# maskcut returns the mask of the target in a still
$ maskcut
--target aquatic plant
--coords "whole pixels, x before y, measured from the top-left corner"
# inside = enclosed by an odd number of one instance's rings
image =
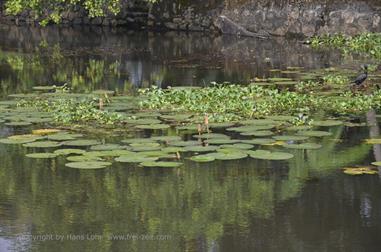
[[[313,48],[331,47],[340,49],[342,52],[347,53],[355,52],[356,53],[363,53],[378,59],[381,59],[381,33],[364,33],[359,35],[351,37],[342,35],[334,35],[316,36],[311,38],[311,44]]]

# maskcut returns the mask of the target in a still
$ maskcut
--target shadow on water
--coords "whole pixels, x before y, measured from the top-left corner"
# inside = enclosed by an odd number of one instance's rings
[[[19,145],[0,145],[0,250],[35,251],[266,251],[377,251],[380,247],[381,195],[380,178],[376,176],[350,176],[342,174],[341,167],[367,164],[380,158],[378,146],[362,144],[363,139],[378,136],[377,116],[371,112],[366,116],[371,127],[352,128],[341,126],[330,128],[333,137],[321,140],[324,148],[317,150],[289,150],[296,156],[289,161],[258,161],[247,158],[242,160],[199,164],[185,160],[185,167],[172,169],[143,168],[132,165],[114,164],[112,168],[102,170],[86,171],[65,168],[65,158],[47,160],[31,160],[24,157],[27,150]],[[267,76],[271,68],[285,68],[289,66],[302,66],[306,68],[320,68],[341,63],[340,54],[316,52],[295,41],[279,40],[264,41],[229,37],[211,37],[200,34],[171,33],[167,34],[132,33],[122,30],[105,30],[93,28],[71,29],[42,29],[4,26],[0,28],[0,79],[3,97],[12,92],[28,91],[35,85],[69,82],[78,91],[106,88],[127,91],[131,86],[144,87],[154,84],[164,87],[171,85],[203,85],[213,81],[248,82],[251,78]],[[2,137],[13,134],[8,128],[3,128]]]

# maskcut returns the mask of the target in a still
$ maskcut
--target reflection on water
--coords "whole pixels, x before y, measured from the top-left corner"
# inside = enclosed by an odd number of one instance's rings
[[[0,27],[0,80],[3,93],[24,91],[35,85],[70,83],[76,90],[81,91],[102,88],[116,89],[120,91],[126,91],[130,86],[145,87],[152,85],[165,86],[194,85],[208,85],[211,81],[222,82],[227,81],[241,83],[246,83],[256,77],[268,76],[270,69],[277,68],[284,69],[288,66],[302,66],[308,69],[340,64],[340,56],[336,53],[326,53],[313,51],[296,40],[275,39],[271,40],[258,40],[250,38],[222,37],[213,37],[200,33],[166,33],[162,34],[142,32],[138,33],[132,33],[122,29],[118,30],[104,30],[97,27],[76,29],[67,28],[63,29],[4,26]]]
[[[109,169],[93,171],[83,171],[65,168],[63,159],[43,160],[31,160],[24,158],[27,150],[20,146],[0,145],[0,250],[73,251],[376,251],[380,248],[381,192],[379,176],[355,177],[341,174],[340,167],[368,164],[375,159],[373,146],[361,144],[363,138],[378,135],[375,113],[369,113],[367,118],[375,127],[350,128],[342,126],[331,128],[334,137],[322,140],[323,149],[306,151],[290,150],[296,157],[287,162],[258,161],[250,159],[199,164],[185,160],[185,167],[177,169],[154,169],[118,164]],[[202,85],[211,81],[247,81],[252,77],[267,75],[270,68],[284,68],[291,65],[318,68],[328,64],[339,64],[338,55],[313,52],[294,41],[262,41],[224,37],[207,37],[201,34],[166,34],[128,33],[124,31],[82,30],[63,29],[59,30],[3,27],[0,34],[0,76],[2,95],[29,90],[34,85],[69,82],[78,91],[106,88],[128,91],[130,86],[169,85]],[[2,137],[12,134],[7,127],[0,130]]]

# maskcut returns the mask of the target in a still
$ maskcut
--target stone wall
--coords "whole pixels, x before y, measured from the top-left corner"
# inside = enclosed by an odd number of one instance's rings
[[[375,0],[159,0],[152,5],[140,0],[123,0],[123,8],[117,16],[112,15],[91,19],[87,17],[86,11],[80,8],[76,8],[63,14],[62,25],[84,25],[123,26],[134,28],[145,28],[157,30],[214,31],[244,35],[261,34],[268,34],[276,36],[311,36],[317,34],[332,33],[342,33],[352,35],[367,31],[374,32],[381,32],[381,0]],[[30,13],[23,13],[17,17],[6,16],[0,8],[0,22],[13,22],[20,25],[26,23],[31,24],[35,23]],[[0,7],[4,2],[4,0],[0,0]],[[229,25],[225,25],[227,20]]]

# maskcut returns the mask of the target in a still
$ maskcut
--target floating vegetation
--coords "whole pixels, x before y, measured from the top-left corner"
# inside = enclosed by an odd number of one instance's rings
[[[373,167],[353,167],[355,168],[350,167],[348,168],[343,168],[343,172],[346,174],[351,175],[374,175],[378,174],[378,171],[376,169],[375,171]]]
[[[303,131],[298,131],[297,134],[298,135],[312,137],[320,137],[331,136],[332,134],[331,132],[323,131],[316,131],[310,130],[307,130]]]
[[[377,144],[381,144],[381,139],[375,138],[371,139],[365,139],[365,143],[368,144],[372,144],[373,145]]]
[[[94,145],[90,147],[90,150],[99,150],[97,151],[102,150],[100,151],[105,150],[119,150],[127,148],[124,146],[122,146],[118,144],[102,144],[100,145]]]
[[[335,120],[323,120],[321,121],[313,121],[312,124],[314,126],[327,127],[338,126],[343,124],[343,122]]]
[[[219,148],[216,146],[188,146],[183,148],[183,151],[196,152],[211,152],[216,150]]]
[[[7,144],[21,144],[30,143],[39,140],[44,139],[44,137],[28,134],[24,134],[26,135],[14,135],[4,139],[0,139],[0,143]]]
[[[95,161],[84,161],[82,162],[74,162],[66,163],[65,166],[70,168],[81,169],[102,169],[112,165],[113,164],[109,162]]]
[[[47,135],[54,134],[62,131],[59,129],[38,129],[36,130],[32,130],[32,134],[37,135]]]
[[[156,161],[146,161],[139,164],[144,167],[153,167],[170,168],[175,168],[180,166],[184,164],[180,162],[174,162]]]
[[[24,147],[33,148],[53,148],[61,146],[61,144],[60,142],[52,141],[38,141],[36,142],[32,142],[23,144]]]
[[[299,144],[284,144],[283,147],[293,149],[308,149],[306,150],[311,149],[309,150],[319,149],[323,146],[322,145],[314,143],[303,143]]]
[[[258,150],[254,151],[248,151],[249,156],[256,159],[271,160],[285,160],[293,158],[294,156],[293,154],[282,152],[273,152],[265,150]]]
[[[58,156],[58,154],[54,153],[29,153],[31,154],[26,154],[26,157],[40,159],[47,159],[54,158]]]
[[[310,137],[308,136],[292,135],[281,135],[279,136],[274,136],[273,138],[278,141],[301,141],[306,140]]]
[[[68,161],[75,162],[92,161],[102,161],[103,159],[99,157],[95,156],[85,155],[76,155],[74,156],[69,156],[65,159]]]
[[[65,141],[74,140],[83,136],[82,134],[78,134],[70,133],[64,132],[66,133],[60,133],[49,135],[48,134],[48,138],[49,140],[58,141]]]
[[[214,157],[210,155],[205,154],[203,155],[197,155],[190,158],[189,159],[195,162],[202,162],[200,163],[206,162],[210,162],[215,161],[215,157]]]
[[[226,152],[220,152],[205,154],[215,158],[217,160],[231,160],[242,159],[247,157],[247,154],[242,152],[234,151],[230,151]]]
[[[86,151],[85,150],[77,149],[59,149],[54,151],[54,154],[61,155],[65,155],[76,154],[81,155],[86,153]]]
[[[136,128],[143,129],[149,129],[153,130],[166,129],[170,128],[170,126],[166,124],[149,124],[147,125],[140,125],[136,126]]]
[[[94,145],[98,145],[100,144],[97,140],[85,139],[80,139],[82,140],[79,140],[65,141],[61,143],[66,146],[70,146],[85,147]]]

